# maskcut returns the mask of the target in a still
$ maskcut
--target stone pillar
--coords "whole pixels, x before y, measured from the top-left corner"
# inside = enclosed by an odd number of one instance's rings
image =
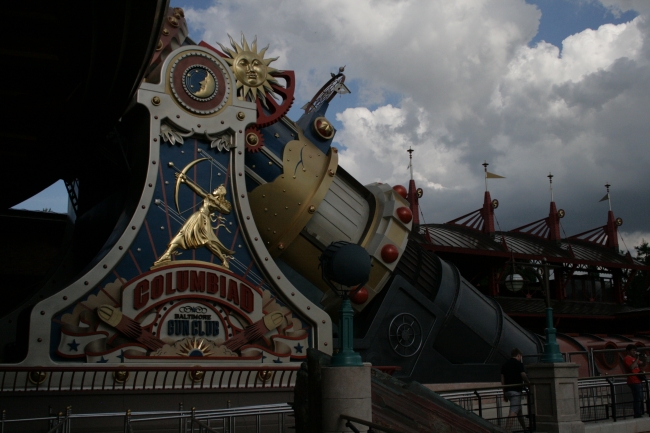
[[[344,414],[372,422],[371,381],[371,368],[368,364],[361,367],[323,367],[321,371],[322,377],[322,411],[323,433],[331,433],[352,432],[351,428],[345,427],[346,421],[341,419],[339,415]],[[367,432],[368,427],[358,424],[354,426],[361,432]]]
[[[534,399],[534,408],[536,416],[537,431],[551,433],[585,433],[585,428],[580,418],[578,382],[578,365],[574,363],[541,363],[526,366],[528,377],[533,385]]]

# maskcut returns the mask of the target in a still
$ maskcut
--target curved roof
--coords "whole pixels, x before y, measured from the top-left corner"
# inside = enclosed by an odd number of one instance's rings
[[[419,233],[424,239],[424,244],[430,250],[466,254],[503,257],[505,259],[515,258],[525,260],[545,260],[552,262],[572,263],[613,268],[620,268],[646,270],[650,268],[626,255],[620,254],[612,249],[589,242],[577,239],[563,239],[559,242],[551,241],[529,234],[518,232],[496,232],[492,235],[486,234],[474,229],[452,224],[427,224],[419,227]]]

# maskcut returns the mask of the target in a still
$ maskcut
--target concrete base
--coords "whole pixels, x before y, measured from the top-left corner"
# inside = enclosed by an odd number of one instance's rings
[[[323,367],[321,371],[322,375],[322,409],[323,433],[334,433],[351,432],[354,431],[345,426],[346,421],[339,417],[343,414],[372,422],[371,381],[371,366],[362,367]],[[361,432],[368,432],[368,427],[355,423],[356,428]]]
[[[585,425],[580,418],[580,413],[578,383],[578,365],[573,363],[547,363],[530,365],[526,367],[530,380],[533,384],[534,400],[537,431],[551,433],[585,433]]]

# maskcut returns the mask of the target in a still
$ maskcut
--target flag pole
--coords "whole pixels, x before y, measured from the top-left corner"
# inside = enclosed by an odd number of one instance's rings
[[[548,176],[550,184],[551,200],[553,203],[554,199],[552,183],[552,178],[554,177],[550,171]]]
[[[484,163],[482,165],[484,166],[485,178],[485,187],[486,193],[488,190],[487,171],[487,166],[489,165],[485,160]]]
[[[607,192],[607,196],[609,207],[609,211],[612,211],[611,198],[609,193],[610,193],[609,189],[611,185],[608,183],[604,186],[606,186]]]

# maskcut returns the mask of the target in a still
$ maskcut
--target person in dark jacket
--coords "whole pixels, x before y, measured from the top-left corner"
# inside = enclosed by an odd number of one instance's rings
[[[511,431],[516,416],[524,431],[526,431],[525,422],[522,410],[521,399],[523,388],[521,385],[530,383],[526,374],[522,360],[524,355],[518,348],[514,348],[511,352],[511,357],[507,362],[503,364],[501,371],[501,383],[509,387],[504,388],[504,400],[510,403],[510,409],[506,426],[506,431]],[[508,386],[509,385],[520,385],[518,386]]]

